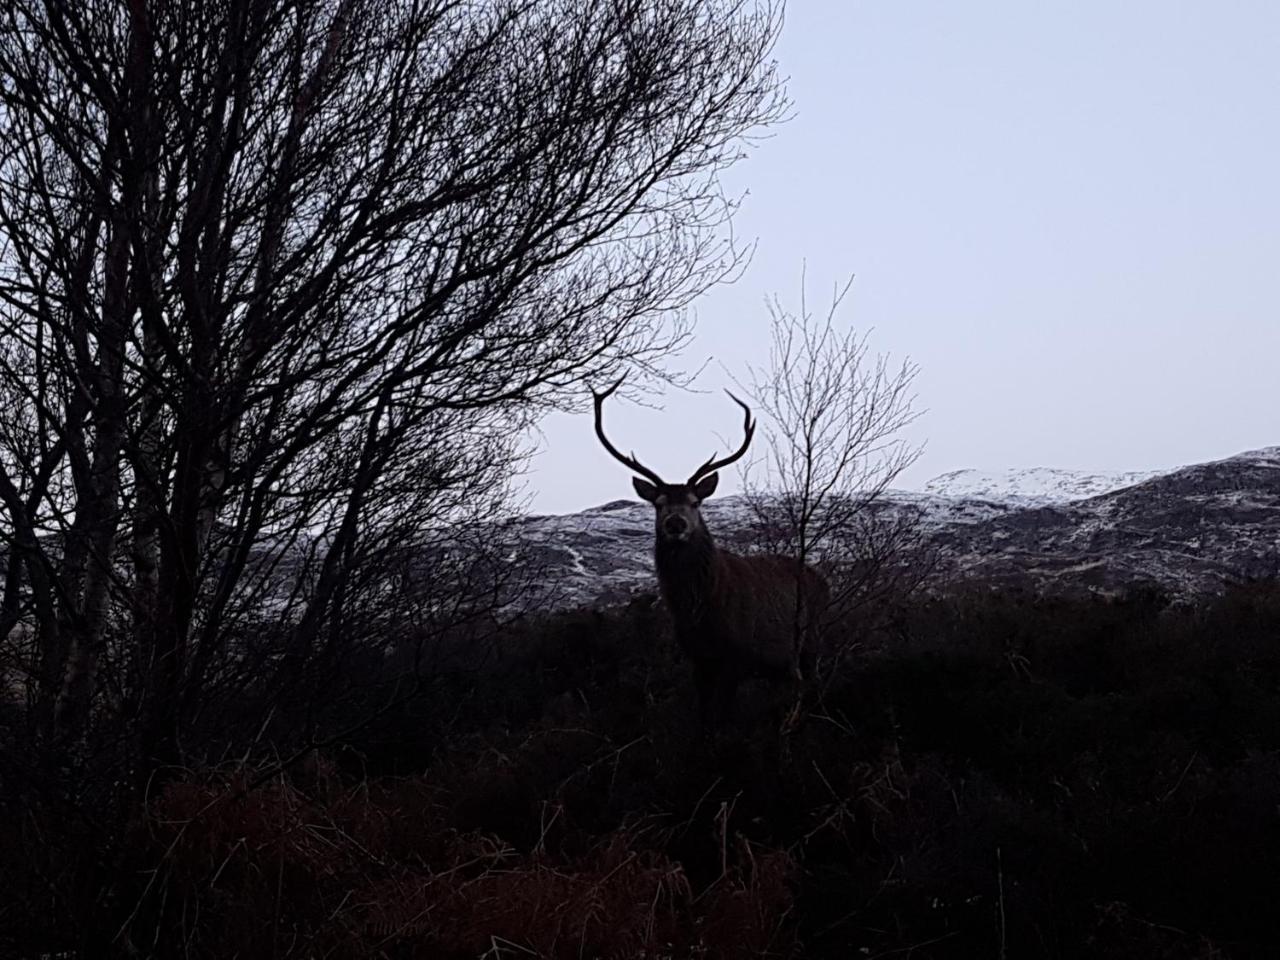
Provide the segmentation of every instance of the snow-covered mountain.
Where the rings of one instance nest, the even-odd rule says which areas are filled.
[[[1162,472],[1090,473],[1044,468],[998,472],[958,471],[930,480],[921,491],[890,490],[876,509],[880,511],[908,511],[918,517],[940,558],[938,578],[1022,587],[1047,592],[1078,591],[1113,592],[1140,584],[1157,585],[1179,596],[1210,592],[1239,577],[1275,573],[1280,554],[1280,447],[1269,447],[1222,460]],[[540,608],[617,603],[653,588],[653,509],[645,503],[621,500],[570,515],[528,517],[519,525],[523,547],[509,559],[536,572]],[[744,497],[708,500],[703,513],[721,545],[735,550],[751,546],[750,513]]]
[[[1115,591],[1140,583],[1155,584],[1178,596],[1219,591],[1225,583],[1245,577],[1280,574],[1280,447],[1270,447],[1159,474],[1133,485],[1088,498],[1014,510],[978,525],[946,527],[933,537],[953,575],[994,583],[1015,583],[1046,592],[1078,590]]]
[[[1011,505],[1044,505],[1084,499],[1134,485],[1160,475],[1160,471],[1095,473],[1039,467],[998,471],[967,469],[946,473],[927,482],[923,488],[925,492],[939,496],[987,499]]]

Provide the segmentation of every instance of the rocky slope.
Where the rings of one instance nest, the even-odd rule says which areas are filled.
[[[938,555],[938,583],[961,580],[1054,593],[1089,591],[1111,593],[1142,585],[1157,586],[1178,597],[1214,592],[1236,578],[1275,574],[1280,557],[1280,446],[1161,473],[1086,474],[1049,468],[991,473],[959,471],[931,480],[921,492],[890,490],[878,510],[917,515]],[[519,526],[523,544],[509,559],[536,572],[537,606],[544,608],[621,602],[637,593],[652,590],[652,508],[640,502],[616,501],[574,515],[529,517]],[[708,501],[703,512],[721,544],[734,548],[748,547],[750,511],[741,497]]]

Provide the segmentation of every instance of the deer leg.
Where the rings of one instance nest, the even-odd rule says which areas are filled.
[[[698,702],[698,706],[700,719],[703,724],[709,724],[713,719],[715,694],[717,683],[716,672],[713,665],[706,661],[694,661],[694,681]]]
[[[815,681],[817,665],[822,637],[816,613],[810,612],[802,628],[801,643],[797,663],[800,681],[805,684],[811,684]]]
[[[718,715],[725,720],[733,720],[736,715],[737,704],[736,700],[740,677],[738,671],[729,666],[721,669],[717,677],[716,688],[716,702]]]
[[[797,701],[802,701],[809,692],[817,689],[817,675],[818,661],[817,638],[813,630],[809,628],[805,640],[805,644],[798,659],[795,677],[795,685]]]

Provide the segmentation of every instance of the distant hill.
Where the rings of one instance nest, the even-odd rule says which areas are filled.
[[[929,481],[922,492],[891,490],[876,509],[883,511],[916,511],[941,559],[938,578],[1019,587],[1048,593],[1117,592],[1145,583],[1181,597],[1217,592],[1229,581],[1252,575],[1274,574],[1280,558],[1280,446],[1159,473],[1091,473],[1045,468],[999,472],[955,471]],[[652,564],[653,512],[647,504],[622,499],[571,515],[528,517],[519,525],[526,545],[510,562],[532,563],[539,571],[540,607],[551,608],[620,602],[655,587]],[[703,511],[719,542],[731,548],[748,546],[748,507],[742,496],[708,500]]]
[[[1011,505],[1046,505],[1084,499],[1134,485],[1160,475],[1158,471],[1134,472],[1109,472],[1097,473],[1043,467],[1039,468],[1010,469],[996,472],[967,469],[946,473],[924,484],[924,492],[944,497],[988,499]]]

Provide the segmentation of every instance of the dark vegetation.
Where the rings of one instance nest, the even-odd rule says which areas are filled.
[[[451,676],[367,726],[340,748],[311,754],[282,772],[260,759],[225,758],[156,785],[139,812],[121,819],[48,796],[6,794],[0,838],[0,945],[7,956],[62,950],[196,956],[776,956],[1265,957],[1280,940],[1280,915],[1273,909],[1280,870],[1280,589],[1273,583],[1244,586],[1203,607],[1172,606],[1156,592],[1121,600],[1065,601],[977,594],[919,603],[901,612],[893,636],[871,636],[799,730],[780,736],[778,690],[749,684],[740,727],[706,734],[696,724],[687,664],[677,662],[664,618],[645,601],[508,628],[503,662]]]
[[[690,332],[688,305],[743,265],[720,176],[788,107],[772,54],[782,7],[748,0],[189,0],[8,1],[0,10],[0,955],[97,957],[934,956],[1272,956],[1277,940],[1280,596],[1273,587],[1244,588],[1203,609],[1170,608],[1157,596],[1082,604],[982,595],[887,609],[913,579],[895,575],[914,531],[866,532],[854,490],[877,489],[909,450],[868,476],[855,466],[909,419],[912,367],[860,366],[864,342],[819,325],[774,347],[831,375],[753,382],[784,443],[774,451],[812,481],[761,522],[805,560],[823,542],[849,617],[872,626],[834,634],[817,707],[782,735],[785,694],[755,687],[740,725],[708,734],[695,723],[687,666],[677,661],[664,618],[646,604],[544,620],[518,616],[531,595],[506,524],[530,426],[629,370],[640,388],[684,379],[665,365]]]
[[[450,631],[512,591],[497,583],[512,481],[527,456],[526,432],[549,410],[574,408],[591,384],[628,368],[650,382],[681,378],[660,365],[689,335],[688,303],[735,272],[744,257],[724,228],[734,206],[718,176],[786,106],[770,51],[782,18],[778,8],[739,0],[595,1],[581,0],[232,0],[222,3],[97,0],[74,4],[19,1],[0,8],[0,658],[0,669],[25,706],[24,734],[42,750],[41,774],[127,778],[136,796],[162,770],[277,738],[325,741],[349,724],[347,681],[367,660],[380,661],[413,623],[426,635]],[[379,709],[423,680],[417,661]]]

